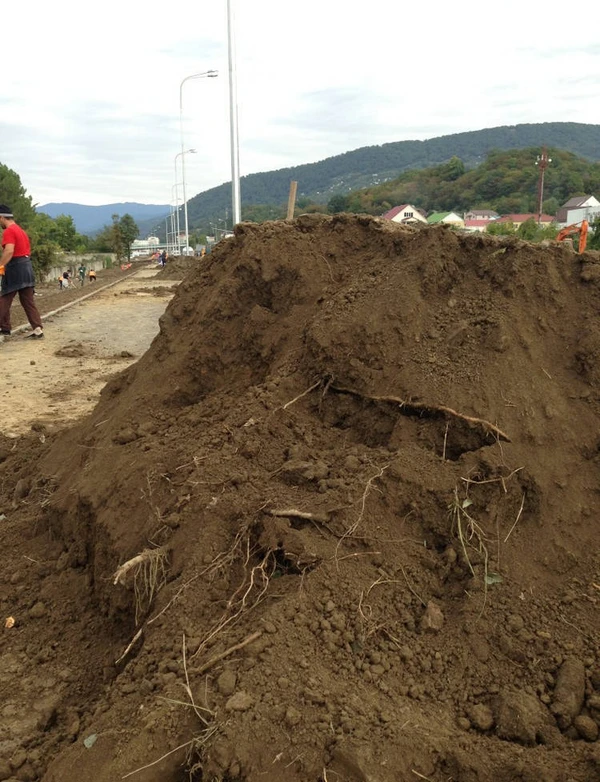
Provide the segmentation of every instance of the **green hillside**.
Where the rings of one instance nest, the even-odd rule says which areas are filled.
[[[241,178],[242,217],[256,219],[279,216],[282,204],[286,204],[291,180],[298,181],[298,197],[324,204],[334,195],[347,193],[394,179],[407,170],[435,166],[448,161],[455,155],[462,160],[466,169],[471,169],[482,163],[490,151],[535,148],[539,151],[543,145],[570,152],[592,161],[600,160],[600,125],[558,122],[507,126],[442,136],[424,141],[403,141],[361,148],[314,163],[246,176]],[[208,230],[210,221],[224,218],[227,209],[231,213],[231,183],[227,183],[194,196],[188,203],[188,213],[191,227]],[[263,209],[247,214],[249,207],[263,205]]]
[[[474,169],[467,170],[462,161],[456,157],[442,165],[415,171],[409,171],[386,183],[357,191],[346,196],[337,196],[329,205],[335,204],[335,211],[366,212],[372,214],[382,214],[394,205],[410,203],[427,211],[454,211],[463,212],[471,208],[492,208],[501,213],[524,213],[537,211],[537,192],[539,172],[536,163],[539,147],[524,150],[498,151],[490,153],[486,161]],[[593,163],[569,152],[550,148],[548,153],[552,159],[545,176],[543,209],[547,213],[553,215],[570,196],[585,194],[600,194],[600,163]]]

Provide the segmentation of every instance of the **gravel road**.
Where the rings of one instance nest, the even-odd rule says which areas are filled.
[[[158,331],[158,321],[174,292],[175,282],[153,280],[158,270],[154,267],[147,267],[92,297],[79,302],[50,318],[44,318],[46,337],[42,340],[26,339],[23,334],[16,334],[0,343],[0,393],[4,401],[0,429],[4,435],[15,437],[30,429],[35,421],[55,428],[76,419],[92,409],[102,388],[111,376],[137,360],[145,351]],[[17,301],[12,305],[16,316],[20,309]],[[59,304],[64,304],[66,299],[58,297]],[[46,313],[47,307],[39,308]]]

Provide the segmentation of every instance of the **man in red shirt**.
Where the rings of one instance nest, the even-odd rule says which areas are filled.
[[[2,243],[2,254],[0,258],[0,335],[11,335],[10,310],[14,297],[18,292],[20,301],[33,331],[27,338],[40,339],[44,337],[42,321],[34,301],[34,290],[35,282],[33,269],[30,256],[30,242],[26,233],[15,221],[11,209],[4,204],[0,204],[0,226],[3,230]]]

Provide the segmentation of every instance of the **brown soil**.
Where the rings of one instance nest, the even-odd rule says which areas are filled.
[[[182,280],[188,273],[199,265],[204,263],[204,259],[192,256],[178,256],[169,259],[164,267],[158,273],[156,279],[173,280]]]
[[[449,782],[581,782],[600,779],[599,513],[599,256],[577,256],[560,246],[544,248],[434,228],[416,231],[374,218],[314,216],[259,226],[244,224],[184,279],[161,321],[161,332],[143,358],[109,382],[90,417],[54,436],[8,441],[2,449],[2,616],[16,619],[0,641],[0,779],[111,782],[124,778],[149,782],[334,782]]]
[[[125,278],[138,268],[149,265],[146,260],[143,264],[138,261],[128,270],[122,270],[118,267],[97,271],[97,282],[90,283],[87,279],[82,287],[76,279],[68,289],[60,289],[56,280],[38,284],[35,290],[35,298],[36,304],[42,316],[84,296],[88,295],[96,289],[105,285]],[[14,329],[28,322],[20,305],[17,297],[14,301],[11,310],[11,324]]]

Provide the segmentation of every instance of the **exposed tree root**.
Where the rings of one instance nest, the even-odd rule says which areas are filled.
[[[123,584],[128,573],[133,570],[133,579],[135,598],[136,625],[140,618],[150,607],[154,597],[165,582],[166,576],[166,564],[168,556],[166,551],[162,548],[146,549],[139,554],[118,567],[113,576],[113,584]]]
[[[410,413],[417,413],[422,412],[447,416],[451,416],[475,425],[480,426],[485,432],[505,441],[510,442],[510,437],[495,425],[483,419],[466,415],[446,406],[407,401],[395,396],[377,396],[369,395],[347,387],[337,386],[332,384],[328,387],[333,391],[347,394],[374,402],[382,402],[398,405]]]

